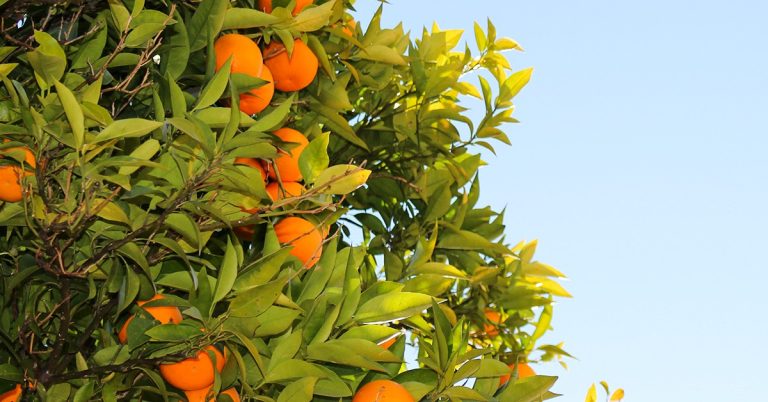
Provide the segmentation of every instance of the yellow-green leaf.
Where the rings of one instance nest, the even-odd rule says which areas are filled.
[[[54,84],[61,103],[68,121],[72,130],[76,145],[79,150],[82,146],[84,141],[84,117],[83,112],[77,100],[72,92],[63,84],[56,80]]]
[[[590,386],[585,399],[585,402],[597,402],[597,396],[596,387],[594,383]]]
[[[163,125],[163,123],[154,121],[137,118],[130,118],[115,121],[104,129],[95,137],[94,142],[98,143],[112,139],[119,138],[140,137],[149,133]]]
[[[329,167],[319,174],[315,182],[315,188],[318,188],[320,193],[329,194],[348,194],[366,183],[371,171],[354,165],[349,165],[344,164]]]

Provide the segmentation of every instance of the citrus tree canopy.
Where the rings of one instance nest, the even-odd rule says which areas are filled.
[[[0,390],[8,400],[85,401],[94,400],[287,401],[534,401],[556,396],[549,391],[556,378],[535,363],[567,356],[560,346],[538,342],[550,328],[553,298],[571,296],[558,282],[561,272],[534,259],[535,242],[506,243],[502,213],[478,204],[480,151],[509,143],[504,124],[514,122],[512,100],[530,79],[531,69],[513,70],[503,52],[521,49],[513,39],[497,38],[494,25],[476,26],[473,40],[465,44],[460,31],[432,27],[412,36],[400,26],[381,27],[381,8],[370,21],[356,21],[352,0],[206,0],[12,1],[1,1],[0,80]],[[464,104],[475,97],[481,119],[471,119]]]

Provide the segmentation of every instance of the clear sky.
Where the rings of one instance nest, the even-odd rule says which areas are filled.
[[[414,33],[436,20],[442,28],[463,28],[471,35],[472,22],[492,18],[501,36],[516,38],[527,52],[511,56],[515,68],[535,67],[532,83],[516,98],[518,124],[506,128],[514,146],[500,149],[481,173],[482,200],[499,209],[507,206],[508,241],[539,239],[538,258],[559,268],[571,277],[566,285],[576,297],[557,304],[551,341],[565,340],[567,349],[578,357],[566,371],[555,364],[536,367],[540,373],[562,376],[555,389],[567,401],[582,401],[590,383],[604,379],[627,390],[626,402],[696,401],[701,402],[756,400],[764,393],[768,332],[768,306],[764,289],[768,283],[768,265],[763,251],[768,247],[768,57],[766,53],[768,2],[756,0],[706,1],[526,0],[393,0],[385,6],[384,23],[402,22]],[[369,17],[379,2],[358,0],[360,15]]]

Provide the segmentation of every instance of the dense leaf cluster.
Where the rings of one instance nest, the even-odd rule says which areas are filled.
[[[508,245],[504,240],[504,214],[479,205],[479,146],[494,151],[492,141],[508,143],[503,124],[514,122],[512,100],[528,81],[531,69],[514,72],[502,52],[521,48],[511,39],[497,38],[493,24],[475,30],[475,43],[460,50],[462,32],[433,27],[414,39],[400,27],[382,28],[379,11],[368,24],[354,23],[353,3],[341,0],[319,1],[293,16],[293,1],[275,1],[272,13],[260,12],[253,0],[223,1],[111,0],[107,2],[8,2],[2,22],[0,85],[0,166],[19,166],[25,156],[13,149],[29,147],[38,162],[30,175],[21,175],[23,201],[0,203],[0,382],[5,390],[22,383],[27,397],[48,400],[163,400],[181,396],[157,374],[158,364],[186,358],[208,344],[227,350],[227,365],[216,377],[214,390],[236,387],[242,395],[266,401],[348,401],[362,382],[388,377],[404,385],[417,400],[476,400],[527,401],[547,398],[555,377],[537,376],[498,386],[510,363],[567,356],[559,346],[537,344],[551,323],[553,298],[570,296],[556,280],[562,273],[533,259],[536,242]],[[213,43],[220,34],[237,31],[261,44],[303,38],[321,62],[319,75],[305,91],[276,94],[266,111],[252,117],[238,111],[238,95],[264,82],[214,67]],[[276,202],[270,200],[257,170],[233,163],[237,156],[270,160],[291,147],[270,133],[281,127],[295,127],[311,140],[299,161],[306,193]],[[308,271],[277,239],[272,225],[290,215],[301,215],[328,233],[320,262]],[[135,304],[160,292],[167,297],[150,305],[177,305],[185,315],[181,324],[159,324]],[[461,100],[473,97],[485,104],[484,118],[471,120]],[[134,313],[126,346],[117,341],[117,330]],[[250,226],[255,234],[250,241],[241,241],[232,230]],[[405,367],[410,352],[416,354],[417,369]],[[388,349],[376,344],[396,336],[398,340]],[[499,312],[501,320],[489,322],[488,311]]]

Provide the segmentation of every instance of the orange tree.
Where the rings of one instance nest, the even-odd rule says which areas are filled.
[[[161,400],[370,401],[382,398],[434,401],[530,401],[550,398],[554,376],[535,375],[530,366],[567,355],[558,345],[541,345],[538,339],[550,329],[553,298],[570,296],[556,281],[563,274],[533,258],[536,242],[506,244],[502,213],[478,205],[480,149],[508,142],[502,126],[514,121],[512,100],[528,81],[531,69],[513,71],[503,51],[519,49],[518,44],[476,24],[474,44],[458,47],[463,33],[434,27],[412,39],[401,27],[381,28],[381,8],[368,23],[357,24],[352,1],[155,0],[65,1],[0,1],[2,40],[0,51],[0,235],[0,389],[9,399],[60,401]],[[475,97],[485,112],[479,121],[471,119],[461,101]]]

